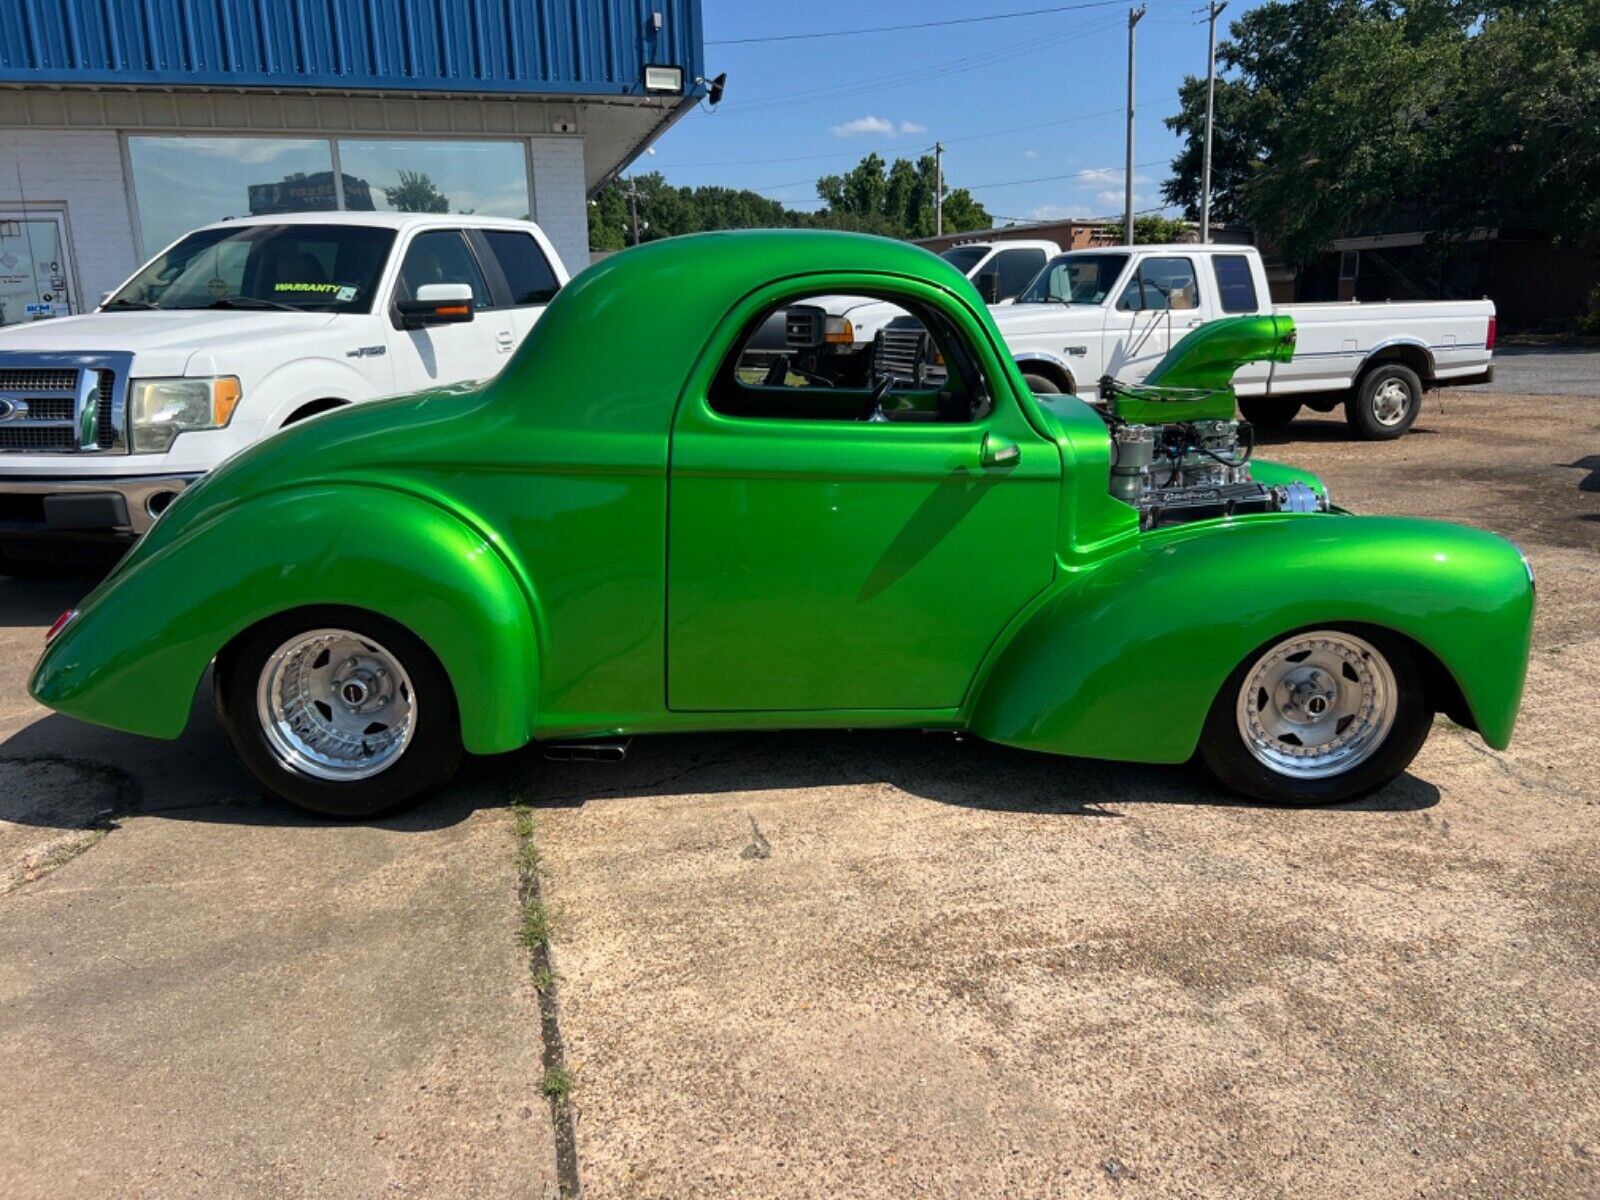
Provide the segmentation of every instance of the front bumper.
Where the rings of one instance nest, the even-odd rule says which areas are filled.
[[[0,478],[0,538],[89,537],[131,541],[144,533],[178,494],[201,477],[199,473],[127,477],[61,479],[44,477]]]

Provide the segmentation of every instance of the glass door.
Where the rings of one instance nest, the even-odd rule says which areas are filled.
[[[0,209],[0,327],[71,314],[82,311],[74,294],[64,215],[59,211],[32,209],[27,211]]]

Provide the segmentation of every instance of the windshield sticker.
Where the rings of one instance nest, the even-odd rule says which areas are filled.
[[[337,288],[336,297],[339,302],[350,302],[355,299],[357,292],[357,287],[347,285],[343,285]]]
[[[228,293],[228,285],[226,281],[220,278],[212,278],[207,285],[207,292],[210,297],[214,299],[219,299],[225,297]]]
[[[337,294],[343,290],[339,285],[331,283],[289,281],[276,283],[273,290],[277,292],[307,293],[318,294]],[[353,295],[355,289],[350,289]]]

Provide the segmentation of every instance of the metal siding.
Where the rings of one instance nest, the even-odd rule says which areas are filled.
[[[683,66],[690,95],[704,91],[691,82],[704,71],[700,0],[0,0],[0,84],[331,88],[361,90],[640,95],[646,62]],[[664,27],[657,35],[646,30],[650,12],[661,12]]]

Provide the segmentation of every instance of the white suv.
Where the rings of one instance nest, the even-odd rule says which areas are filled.
[[[569,275],[541,230],[530,222],[477,217],[343,212],[292,214],[222,222],[193,231],[157,255],[89,314],[0,329],[0,574],[60,554],[60,544],[72,540],[130,540],[144,531],[181,489],[231,455],[289,424],[343,405],[489,378],[497,374]]]

